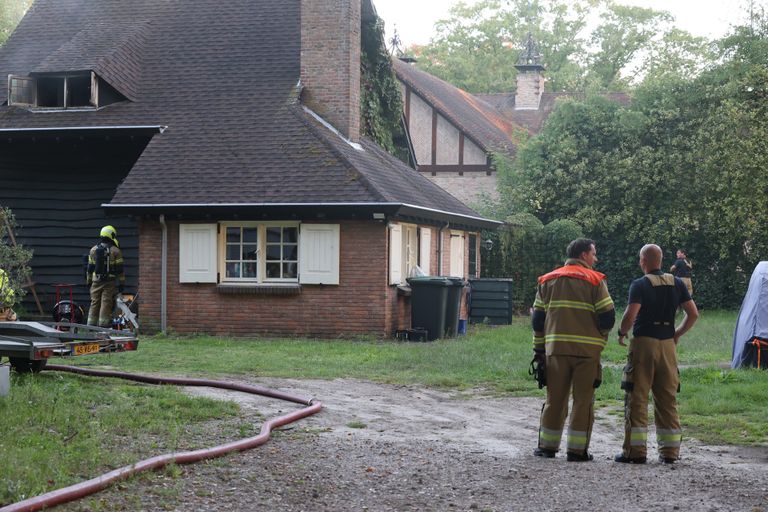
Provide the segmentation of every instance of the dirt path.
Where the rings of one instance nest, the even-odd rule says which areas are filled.
[[[459,393],[347,380],[322,381],[316,380],[257,379],[256,384],[316,398],[324,403],[325,410],[280,432],[264,446],[220,460],[184,467],[181,479],[156,474],[122,485],[122,492],[112,488],[85,502],[62,507],[68,510],[116,510],[243,511],[258,510],[303,511],[518,511],[522,510],[553,511],[673,511],[768,511],[768,448],[744,449],[706,446],[687,439],[680,463],[673,466],[656,463],[655,440],[651,440],[649,457],[654,461],[644,466],[628,466],[612,463],[612,457],[619,449],[622,437],[616,420],[602,414],[595,425],[591,450],[596,460],[590,463],[568,463],[562,455],[550,461],[532,457],[542,399],[486,397],[481,392]],[[189,393],[239,401],[245,415],[273,417],[297,408],[293,404],[205,388],[189,388]]]

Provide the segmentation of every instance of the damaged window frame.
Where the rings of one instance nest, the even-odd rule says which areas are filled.
[[[98,108],[99,88],[99,79],[94,71],[86,72],[54,73],[38,74],[27,76],[8,74],[8,90],[7,105],[12,106],[18,106],[43,111],[94,110]],[[46,95],[56,94],[56,100],[53,102],[46,100],[45,104],[41,105],[41,97],[44,97],[41,90],[41,85],[45,86]],[[85,91],[85,84],[90,85],[90,91]],[[77,104],[73,104],[74,98],[80,98]],[[57,90],[59,86],[55,81],[60,81],[61,90]],[[73,85],[80,81],[77,87]],[[87,104],[83,99],[88,98]]]

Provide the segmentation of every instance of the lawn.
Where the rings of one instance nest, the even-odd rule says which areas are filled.
[[[216,418],[230,418],[227,428],[238,429],[237,406],[183,395],[173,387],[156,388],[106,379],[45,372],[38,375],[12,375],[11,394],[0,400],[0,452],[9,463],[0,467],[0,481],[9,483],[0,490],[0,505],[77,481],[88,475],[80,468],[113,468],[148,455],[198,447],[195,427]],[[92,367],[106,366],[138,373],[213,377],[260,376],[321,379],[354,378],[386,383],[407,384],[464,389],[479,388],[501,395],[544,396],[527,372],[531,357],[531,333],[527,318],[516,318],[513,325],[501,327],[471,326],[468,336],[427,343],[413,343],[375,340],[227,339],[207,337],[143,337],[138,352],[83,357],[63,362]],[[753,370],[730,371],[731,338],[736,312],[704,311],[698,324],[679,344],[682,385],[679,401],[685,433],[710,443],[768,444],[768,372]],[[604,356],[604,382],[597,394],[598,405],[620,414],[623,397],[619,384],[626,351],[612,334]]]

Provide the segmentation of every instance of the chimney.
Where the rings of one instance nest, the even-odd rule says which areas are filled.
[[[516,84],[515,105],[515,110],[538,110],[539,108],[541,97],[544,91],[544,77],[543,72],[545,68],[541,63],[541,56],[531,33],[528,33],[525,49],[521,55],[515,67],[518,71]]]
[[[346,137],[355,143],[360,138],[360,66],[361,38],[361,0],[301,0],[301,62],[302,102],[329,122]]]

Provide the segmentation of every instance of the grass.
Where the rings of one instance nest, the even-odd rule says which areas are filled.
[[[106,379],[97,379],[45,372],[37,375],[13,375],[11,393],[0,400],[0,450],[3,462],[0,467],[0,506],[91,478],[103,472],[155,455],[172,451],[199,448],[208,445],[204,435],[196,435],[195,425],[216,418],[237,416],[238,409],[236,404],[201,398],[191,398],[171,387],[150,387]]]
[[[0,401],[0,452],[9,464],[0,464],[0,481],[9,484],[0,488],[0,505],[94,476],[99,471],[170,450],[196,448],[195,426],[217,418],[237,416],[237,406],[199,398],[188,398],[173,388],[157,388],[114,381],[47,372],[30,376],[12,375],[12,392]],[[516,318],[513,325],[495,328],[473,325],[467,337],[426,343],[413,343],[373,340],[226,339],[207,337],[143,337],[137,352],[82,357],[68,362],[86,366],[106,366],[139,373],[212,377],[261,376],[322,379],[353,378],[379,382],[465,389],[480,388],[499,395],[544,396],[527,372],[531,357],[531,333],[528,318]],[[736,312],[704,311],[699,322],[678,347],[682,384],[678,405],[686,433],[710,443],[768,444],[768,371],[728,370]],[[619,385],[627,348],[618,346],[614,332],[603,355],[603,384],[595,395],[599,405],[619,413],[624,397]],[[234,426],[224,433],[232,438],[251,433],[252,426]],[[365,428],[361,422],[348,428]],[[127,451],[113,449],[117,444]]]

